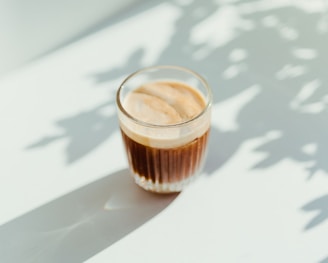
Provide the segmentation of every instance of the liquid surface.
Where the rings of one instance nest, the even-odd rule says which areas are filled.
[[[136,89],[128,94],[124,102],[124,106],[127,112],[136,119],[147,123],[159,125],[167,125],[180,123],[192,119],[201,113],[205,106],[205,101],[201,94],[193,88],[184,83],[167,81],[162,81],[160,82],[154,82],[145,84]]]

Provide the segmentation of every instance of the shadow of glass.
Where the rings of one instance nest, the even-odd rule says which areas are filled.
[[[178,195],[158,195],[147,192],[136,186],[131,177],[128,170],[121,170],[89,184],[44,205],[5,224],[0,227],[0,262],[82,262],[119,240],[149,220],[168,206]]]

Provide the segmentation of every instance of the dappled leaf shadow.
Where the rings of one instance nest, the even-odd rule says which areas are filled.
[[[206,174],[211,175],[226,164],[244,142],[274,133],[273,137],[252,150],[263,154],[263,159],[257,162],[252,169],[266,169],[286,159],[308,164],[308,177],[315,176],[319,172],[328,173],[328,144],[327,131],[328,107],[326,65],[328,65],[328,24],[327,17],[322,15],[322,7],[311,6],[310,1],[287,1],[283,4],[267,1],[167,1],[181,11],[181,15],[174,23],[174,31],[170,38],[166,47],[153,63],[160,64],[175,64],[191,68],[205,76],[213,90],[214,95],[213,128],[211,133],[209,154],[205,167]],[[31,144],[28,148],[44,147],[55,141],[68,140],[66,152],[68,163],[78,160],[89,153],[108,138],[117,128],[113,116],[100,116],[99,111],[103,106],[97,106],[93,109],[58,121],[57,125],[62,129],[62,133],[47,136]],[[146,43],[144,47],[137,46],[120,65],[88,75],[96,84],[101,85],[113,79],[121,78],[141,67],[146,66],[143,59],[147,54]],[[224,129],[221,122],[226,116],[217,115],[216,106],[243,95],[244,91],[256,85],[258,92],[235,113],[236,128]],[[326,211],[325,202],[318,201],[304,208]],[[310,222],[307,229],[318,225],[327,214],[323,212],[320,217]],[[138,9],[137,15],[147,10],[148,5]],[[81,125],[87,129],[84,133],[78,132]],[[99,126],[101,130],[93,129],[94,124]],[[161,3],[153,0],[152,6]]]
[[[117,120],[115,115],[104,115],[102,110],[111,105],[113,103],[108,102],[91,109],[61,120],[57,121],[56,125],[63,131],[57,134],[46,136],[28,146],[27,149],[32,149],[44,147],[56,141],[63,139],[68,139],[68,143],[66,147],[66,155],[67,157],[66,162],[69,164],[75,162],[89,153],[111,136],[111,135],[118,125]]]
[[[307,212],[315,213],[315,214],[312,220],[305,226],[305,230],[308,230],[314,228],[328,219],[328,194],[327,194],[312,201],[302,207],[302,211],[303,210]]]
[[[145,50],[141,49],[137,49],[131,56],[129,60],[122,66],[118,68],[113,69],[105,70],[101,72],[98,72],[90,76],[94,81],[96,84],[107,82],[122,76],[122,72],[133,72],[138,69],[142,68],[141,62],[140,62],[145,52]]]

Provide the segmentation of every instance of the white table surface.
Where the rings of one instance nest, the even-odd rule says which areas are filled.
[[[96,32],[39,59],[0,79],[0,208],[0,262],[190,262],[323,263],[328,263],[328,70],[328,1],[268,1],[193,1],[181,0],[163,2],[149,1],[131,9],[123,16],[113,18]],[[214,93],[212,128],[208,159],[202,177],[179,195],[163,196],[146,193],[135,185],[129,175],[115,113],[114,96],[119,83],[130,73],[139,68],[156,64],[173,64],[190,67],[207,77]]]

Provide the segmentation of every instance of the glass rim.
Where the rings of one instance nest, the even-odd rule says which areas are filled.
[[[119,109],[124,115],[137,124],[145,127],[154,128],[176,128],[191,123],[200,118],[208,111],[212,104],[213,95],[211,89],[208,84],[204,77],[195,71],[188,68],[182,66],[170,65],[159,65],[153,66],[145,67],[135,71],[127,76],[121,83],[116,93],[116,103]],[[172,69],[189,73],[198,79],[203,85],[207,91],[207,99],[205,107],[203,108],[201,112],[192,118],[185,121],[180,122],[172,124],[155,124],[143,121],[138,119],[134,117],[126,111],[121,102],[120,97],[121,92],[125,85],[130,79],[139,74],[148,71],[157,69]]]

